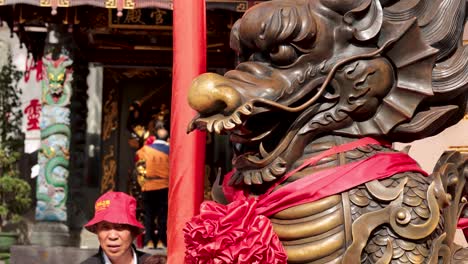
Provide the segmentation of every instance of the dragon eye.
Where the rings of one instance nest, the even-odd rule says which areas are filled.
[[[288,65],[292,63],[296,60],[298,56],[296,51],[295,48],[290,45],[280,45],[276,48],[271,51],[270,56],[272,63],[273,63],[280,66],[284,66]]]
[[[57,81],[63,81],[64,79],[64,74],[62,73],[57,76]]]
[[[48,76],[49,80],[52,80],[53,81],[55,77],[52,73],[49,73]]]

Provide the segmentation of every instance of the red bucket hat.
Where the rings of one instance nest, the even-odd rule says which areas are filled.
[[[95,204],[95,213],[94,218],[89,221],[85,226],[86,229],[94,233],[95,233],[95,225],[100,222],[105,221],[112,223],[119,224],[125,224],[136,227],[143,231],[144,229],[143,225],[136,219],[136,199],[128,194],[121,192],[112,192],[112,191],[104,194],[98,198]]]

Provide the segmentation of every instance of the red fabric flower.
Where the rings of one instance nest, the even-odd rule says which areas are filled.
[[[200,214],[189,221],[184,229],[185,237],[185,241],[187,248],[185,262],[187,264],[229,264],[240,263],[271,264],[280,264],[287,263],[287,257],[284,249],[278,237],[274,232],[270,220],[265,216],[256,214],[255,212],[257,201],[253,198],[245,200],[238,200],[226,205],[224,205],[209,201],[202,204]]]

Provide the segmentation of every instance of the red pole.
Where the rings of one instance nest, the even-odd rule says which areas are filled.
[[[169,201],[168,220],[168,264],[184,264],[185,245],[182,231],[186,222],[199,212],[199,206],[203,200],[204,182],[205,134],[197,131],[186,135],[186,130],[190,120],[194,117],[195,112],[189,107],[187,97],[192,80],[200,74],[206,71],[206,43],[205,0],[174,0],[173,11],[173,70],[171,116],[170,159]]]

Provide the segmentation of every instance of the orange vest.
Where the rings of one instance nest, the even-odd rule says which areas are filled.
[[[142,191],[146,191],[157,190],[165,188],[168,188],[169,168],[169,158],[167,154],[161,151],[155,149],[148,145],[145,145],[136,152],[138,160],[144,160],[146,164],[146,175],[142,187]]]

